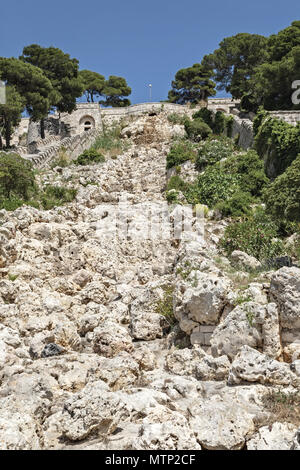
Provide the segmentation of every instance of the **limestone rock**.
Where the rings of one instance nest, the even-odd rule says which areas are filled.
[[[276,422],[269,426],[265,426],[259,429],[258,433],[251,438],[247,443],[247,450],[290,450],[293,444],[297,429],[294,425],[287,423],[282,423]]]
[[[280,323],[282,328],[286,328],[291,330],[296,329],[300,329],[300,269],[295,267],[290,268],[284,267],[274,273],[271,280],[270,291],[270,297],[278,306],[280,314]]]
[[[119,352],[124,351],[131,352],[133,348],[132,340],[126,328],[122,327],[115,323],[108,321],[93,330],[93,351],[98,354],[107,357],[112,357],[116,356]]]
[[[261,268],[261,264],[255,257],[248,255],[246,252],[236,250],[232,252],[231,257],[233,263],[250,269],[258,269],[260,266]]]
[[[231,366],[228,381],[229,384],[240,384],[244,382],[249,382],[274,385],[292,385],[299,386],[300,381],[297,377],[297,375],[292,372],[288,364],[283,363],[276,361],[248,346],[243,346],[235,358]]]

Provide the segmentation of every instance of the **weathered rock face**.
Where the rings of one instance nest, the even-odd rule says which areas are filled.
[[[263,350],[272,357],[277,358],[281,355],[281,348],[278,318],[278,313],[275,304],[262,305],[252,302],[246,302],[240,306],[236,307],[214,331],[211,340],[212,354],[215,356],[225,354],[232,360],[240,350],[244,344],[256,349]]]
[[[289,330],[300,329],[300,268],[289,268],[285,267],[274,273],[274,274],[271,280],[270,291],[270,296],[273,301],[277,303],[280,313],[280,321],[281,327]]]
[[[297,429],[294,425],[287,423],[274,423],[273,425],[260,428],[258,433],[252,438],[247,442],[247,450],[291,450],[296,433]]]
[[[245,382],[247,382],[276,385],[292,385],[300,388],[300,382],[298,377],[291,369],[288,364],[282,363],[274,360],[247,346],[243,346],[240,351],[236,356],[231,367],[228,380],[229,384],[239,384]]]
[[[78,188],[76,199],[68,205],[44,211],[31,207],[22,207],[13,212],[0,211],[0,449],[182,450],[221,449],[299,448],[299,427],[272,417],[273,429],[268,428],[270,415],[263,402],[264,395],[279,388],[282,393],[299,392],[300,329],[299,322],[299,268],[284,268],[268,276],[272,283],[260,279],[250,282],[242,292],[233,277],[230,261],[224,257],[218,261],[218,243],[229,222],[215,219],[210,211],[203,236],[195,228],[180,240],[167,236],[168,229],[155,236],[149,236],[148,213],[160,206],[165,212],[166,160],[172,136],[183,136],[183,126],[172,125],[163,113],[131,120],[121,133],[128,150],[100,165],[79,167],[74,165],[61,169],[45,171],[40,177],[45,184],[56,184]],[[182,174],[192,179],[196,171],[189,161]],[[243,265],[255,262],[238,253]],[[171,228],[174,223],[175,209],[170,209]],[[154,217],[150,230],[154,229],[158,221]]]

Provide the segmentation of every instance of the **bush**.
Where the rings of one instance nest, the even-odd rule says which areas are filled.
[[[198,142],[203,139],[207,138],[211,133],[212,135],[212,130],[202,119],[198,118],[192,121],[187,119],[185,122],[185,130],[187,134],[188,138],[196,142]]]
[[[217,139],[207,141],[200,147],[196,161],[196,167],[200,172],[206,165],[212,165],[221,160],[227,158],[231,156],[234,150],[234,145],[231,139],[225,137]]]
[[[210,110],[207,108],[201,108],[200,110],[193,114],[193,116],[192,116],[194,120],[199,119],[200,119],[206,123],[211,129],[213,129],[214,123],[214,113]]]
[[[167,167],[168,169],[181,164],[186,161],[190,160],[194,161],[196,157],[196,151],[195,147],[192,143],[187,140],[182,140],[177,142],[172,146],[168,155],[167,156]]]
[[[116,126],[108,129],[104,129],[103,134],[99,135],[91,149],[99,150],[100,153],[103,152],[103,153],[117,150],[120,152],[123,148],[123,144],[121,138],[121,126]]]
[[[174,189],[177,191],[185,192],[187,190],[188,184],[182,180],[179,175],[175,175],[170,178],[170,179],[167,186],[167,191]]]
[[[220,211],[224,217],[240,217],[244,215],[249,215],[251,212],[251,204],[253,203],[253,199],[250,193],[241,190],[237,190],[231,197],[224,201],[220,202],[216,205],[216,209]]]
[[[268,184],[269,180],[264,171],[264,166],[262,161],[254,150],[251,150],[246,153],[241,153],[231,157],[226,160],[222,165],[225,171],[231,174],[239,175],[240,179],[241,187],[244,191],[253,194],[251,195],[257,197],[261,196],[263,188]]]
[[[239,190],[239,179],[236,175],[231,175],[225,172],[218,166],[210,167],[202,174],[200,174],[195,184],[190,186],[185,195],[189,203],[193,204],[198,203],[204,204],[211,208],[215,206],[219,202],[232,197],[237,190]]]
[[[232,115],[227,116],[223,114],[224,122],[225,120],[226,133],[227,137],[232,138],[233,131],[233,127],[234,119]]]
[[[265,213],[260,211],[245,220],[234,223],[230,225],[226,228],[224,236],[219,245],[225,250],[227,256],[230,256],[233,251],[238,250],[245,252],[261,261],[267,260],[283,254],[284,248],[282,241],[277,239],[278,228]]]
[[[215,115],[215,121],[214,119],[213,129],[214,133],[218,135],[223,134],[225,130],[226,122],[224,115],[221,111],[217,111]]]
[[[173,114],[168,115],[168,121],[173,124],[176,125],[176,124],[180,125],[184,125],[187,118],[183,115],[175,113],[171,113]]]
[[[34,188],[35,177],[31,162],[22,158],[18,154],[10,153],[0,152],[0,198],[3,199],[19,198],[28,199],[30,193]]]
[[[256,133],[255,140],[255,147],[260,157],[264,159],[265,163],[266,172],[268,176],[273,178],[283,173],[286,169],[296,158],[300,151],[300,125],[294,126],[289,124],[285,121],[268,116],[265,112],[260,111],[254,123],[254,128]]]
[[[77,194],[77,190],[73,188],[67,188],[58,186],[54,186],[48,185],[45,189],[40,196],[41,203],[44,209],[49,210],[57,206],[73,201]]]
[[[284,173],[276,178],[272,184],[264,190],[263,196],[267,209],[278,222],[285,224],[291,222],[300,222],[300,154],[296,159]]]
[[[85,151],[73,162],[77,165],[87,165],[91,164],[102,163],[105,161],[105,157],[101,154],[100,154],[98,150],[92,148],[90,149]]]

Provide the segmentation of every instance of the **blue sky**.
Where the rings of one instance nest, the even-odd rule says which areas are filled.
[[[300,19],[299,0],[253,0],[248,2],[235,0],[148,0],[112,0],[108,1],[96,0],[83,1],[71,0],[53,0],[46,2],[39,0],[11,0],[1,4],[0,47],[0,56],[10,57],[20,55],[24,46],[35,43],[45,46],[54,45],[80,60],[80,68],[94,70],[108,77],[110,74],[124,76],[133,90],[131,101],[135,103],[149,100],[148,84],[153,83],[153,102],[166,99],[170,84],[177,70],[200,61],[205,54],[213,51],[224,37],[243,32],[247,32],[267,35],[275,33],[289,25],[293,20]]]

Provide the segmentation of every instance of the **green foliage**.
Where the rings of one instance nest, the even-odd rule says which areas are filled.
[[[265,174],[264,170],[264,166],[262,161],[254,150],[250,150],[246,153],[240,153],[230,157],[224,162],[222,164],[223,169],[229,173],[239,175],[241,188],[246,192],[251,193],[251,195],[257,197],[261,196],[263,188],[268,184],[269,180]]]
[[[163,316],[167,321],[172,328],[177,322],[177,321],[174,315],[173,306],[173,297],[174,287],[169,285],[163,285],[162,288],[164,292],[163,298],[156,303],[156,307],[155,309],[158,314]]]
[[[265,109],[271,110],[294,109],[300,109],[300,106],[293,103],[291,99],[291,85],[294,81],[299,79],[300,69],[300,21],[294,21],[291,26],[281,31],[277,34],[271,35],[268,39],[266,51],[267,55],[264,61],[254,68],[253,73],[248,82],[248,93],[243,97],[242,104],[245,109],[256,111],[259,105],[263,105]]]
[[[95,142],[91,148],[104,153],[110,152],[116,150],[121,151],[123,147],[121,137],[120,139],[121,128],[120,126],[116,126],[108,129],[104,129],[103,133],[98,136]]]
[[[6,86],[6,104],[0,104],[0,141],[2,135],[5,139],[7,149],[10,145],[11,137],[15,128],[17,127],[21,120],[21,114],[25,107],[25,99],[16,91],[15,87],[11,86]],[[0,150],[1,148],[1,141],[0,143]]]
[[[187,134],[188,138],[196,142],[198,142],[203,139],[207,138],[211,133],[212,135],[212,130],[202,119],[198,118],[193,120],[192,121],[187,119],[185,122],[185,130]]]
[[[245,215],[249,215],[251,212],[251,204],[253,203],[253,199],[250,193],[241,190],[237,190],[233,195],[224,201],[219,202],[215,207],[217,209],[221,212],[223,217],[234,217],[236,218]]]
[[[209,96],[214,96],[216,93],[215,88],[215,84],[211,79],[213,74],[212,70],[200,64],[195,64],[191,67],[181,69],[176,73],[174,82],[172,80],[172,88],[169,92],[168,97],[169,102],[181,104],[189,103],[196,104],[202,101],[206,101]]]
[[[225,131],[226,123],[225,115],[221,111],[217,111],[215,115],[214,123],[212,128],[215,134],[220,135]],[[231,135],[227,136],[230,137],[231,137]]]
[[[289,124],[285,121],[268,116],[261,112],[260,111],[254,126],[256,132],[255,141],[255,147],[258,153],[265,161],[266,174],[270,177],[275,177],[284,172],[287,167],[292,163],[300,152],[300,125],[294,126]]]
[[[45,189],[40,195],[40,200],[42,205],[45,210],[49,210],[57,206],[59,206],[69,202],[72,202],[76,196],[77,190],[73,188],[67,188],[65,187],[48,185]]]
[[[227,255],[230,256],[233,251],[238,250],[245,252],[249,255],[256,257],[259,261],[264,261],[282,254],[284,251],[284,247],[282,242],[276,238],[278,233],[278,226],[272,221],[268,215],[263,212],[259,212],[241,221],[236,222],[230,225],[226,228],[224,236],[220,243],[220,247],[224,249]]]
[[[181,164],[188,160],[195,161],[196,155],[196,150],[195,145],[188,141],[184,139],[185,140],[180,140],[173,144],[167,156],[167,167],[168,169]]]
[[[224,137],[221,138],[208,140],[203,143],[200,148],[198,154],[196,161],[196,169],[200,171],[208,165],[212,165],[221,160],[227,158],[231,156],[234,150],[234,145],[231,139]]]
[[[167,191],[174,189],[177,191],[185,192],[186,191],[188,186],[187,183],[185,183],[179,175],[175,175],[170,178],[170,179],[167,186]]]
[[[130,95],[132,90],[128,85],[125,78],[116,76],[110,76],[108,80],[105,82],[103,90],[102,95],[106,97],[106,101],[99,101],[102,105],[106,107],[110,106],[115,107],[125,107],[131,105],[130,99],[124,98]]]
[[[263,196],[268,211],[276,220],[282,223],[293,222],[300,222],[300,154],[296,159],[284,173],[276,178],[274,182],[270,186],[265,189]]]
[[[201,119],[212,129],[213,129],[214,123],[214,113],[210,110],[207,108],[204,107],[192,115],[193,119]]]
[[[33,44],[23,49],[23,54],[19,59],[42,70],[45,76],[50,81],[54,91],[51,95],[50,105],[55,107],[60,112],[72,112],[76,107],[76,98],[81,96],[83,89],[83,85],[81,80],[78,75],[78,65],[79,63],[77,59],[71,59],[69,54],[65,54],[62,50],[52,47],[42,47],[36,44]]]
[[[83,84],[85,94],[88,102],[94,102],[94,99],[101,96],[103,92],[105,84],[105,77],[95,72],[87,70],[83,70],[79,72],[79,76]]]
[[[87,165],[99,163],[103,163],[105,161],[105,157],[99,153],[100,152],[96,150],[92,148],[88,150],[86,150],[73,162],[77,165]]]
[[[178,203],[178,191],[175,190],[175,189],[171,189],[166,192],[166,199],[169,204],[173,204]]]
[[[233,126],[234,120],[233,116],[226,116],[223,114],[225,124],[224,124],[226,129],[226,133],[227,137],[232,138],[233,130]]]
[[[10,199],[11,197],[28,199],[30,192],[34,187],[34,174],[32,166],[30,162],[13,153],[8,153],[0,152],[0,198],[5,199]]]
[[[217,90],[225,90],[231,94],[234,98],[240,98],[248,91],[249,87],[248,82],[253,73],[255,68],[260,64],[264,63],[267,57],[266,46],[267,42],[267,38],[255,34],[241,33],[234,36],[223,39],[220,44],[218,49],[212,54],[205,56],[202,62],[203,65],[214,70],[215,74],[214,78],[218,84]]]
[[[168,115],[168,121],[173,124],[175,124],[184,125],[184,124],[186,120],[187,119],[185,115],[183,115],[176,113],[170,113],[172,114]]]
[[[26,109],[33,121],[37,121],[47,116],[49,110],[54,99],[55,92],[50,80],[46,77],[41,69],[25,62],[14,58],[0,58],[0,78],[8,83],[8,85],[14,86],[15,89],[26,103]]]
[[[225,172],[219,166],[211,166],[204,173],[199,175],[198,179],[194,185],[190,185],[185,195],[189,203],[194,204],[200,203],[212,208],[218,203],[232,197],[239,188],[239,178],[235,175],[231,175]]]

